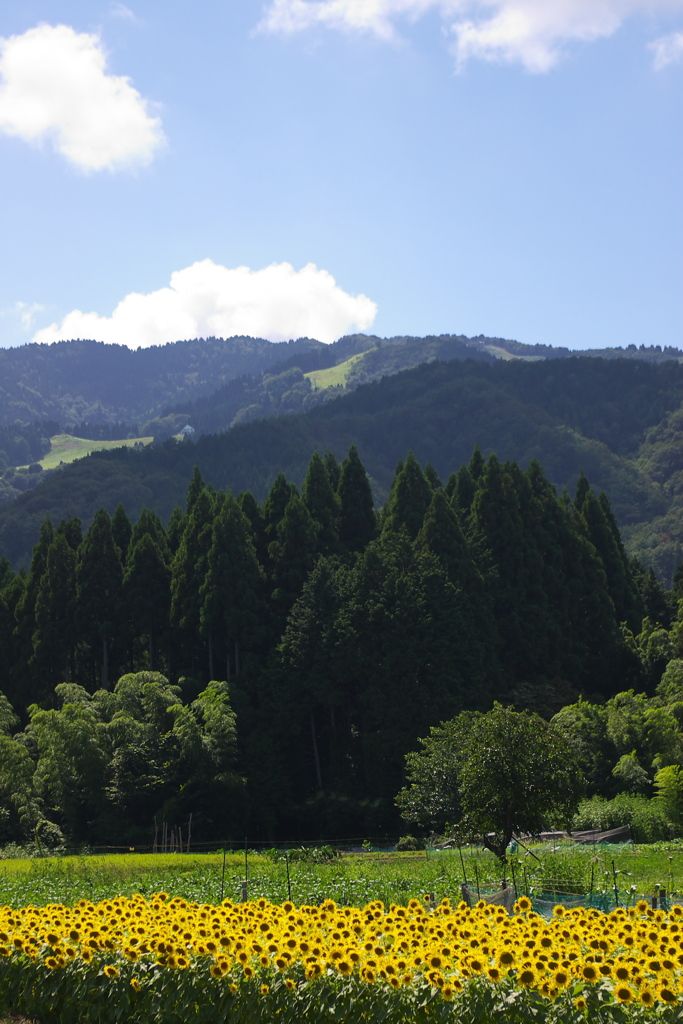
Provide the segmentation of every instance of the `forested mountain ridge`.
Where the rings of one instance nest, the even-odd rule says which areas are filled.
[[[308,413],[244,423],[225,433],[200,437],[196,443],[170,441],[146,451],[120,450],[96,454],[50,475],[33,490],[0,508],[0,552],[14,562],[27,561],[46,511],[57,521],[74,514],[89,524],[100,505],[112,512],[121,500],[135,517],[145,505],[155,509],[165,521],[182,500],[194,464],[216,488],[249,489],[261,501],[280,470],[296,483],[302,482],[312,452],[330,450],[338,457],[356,443],[371,478],[377,503],[385,501],[397,462],[411,448],[422,463],[430,462],[441,475],[466,460],[475,445],[525,466],[537,457],[555,488],[573,491],[582,470],[596,490],[606,491],[628,544],[667,581],[683,557],[683,502],[679,471],[683,466],[683,425],[680,411],[683,392],[683,366],[674,362],[658,365],[639,360],[569,359],[530,361],[434,361],[366,385]]]
[[[309,338],[285,343],[272,343],[263,339],[236,337],[228,339],[197,339],[133,350],[125,346],[85,340],[64,341],[49,345],[35,344],[0,350],[0,425],[47,420],[55,420],[63,426],[85,422],[96,423],[133,422],[150,418],[171,403],[213,391],[223,382],[245,374],[259,374],[269,367],[298,353],[325,346]]]
[[[370,335],[349,335],[328,346],[307,337],[281,344],[248,337],[196,339],[136,350],[95,341],[75,340],[46,345],[33,344],[0,350],[0,427],[28,425],[50,420],[64,427],[116,425],[133,432],[154,418],[203,412],[202,399],[242,377],[246,401],[236,405],[237,391],[228,395],[227,409],[220,411],[221,396],[215,396],[208,433],[228,428],[240,411],[254,405],[262,408],[243,413],[239,420],[286,411],[302,411],[325,399],[311,396],[316,389],[315,372],[357,359],[339,376],[346,389],[425,362],[457,358],[542,360],[581,357],[625,358],[651,362],[683,360],[682,350],[658,346],[576,351],[544,345],[528,345],[507,339],[453,335],[381,338]],[[277,376],[294,368],[302,372],[298,382],[307,382],[286,400],[282,409],[273,406],[261,375]]]

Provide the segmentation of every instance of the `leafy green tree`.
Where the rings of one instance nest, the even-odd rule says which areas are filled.
[[[86,842],[95,832],[103,810],[102,799],[108,758],[104,728],[93,702],[85,690],[73,684],[60,684],[55,691],[61,707],[57,709],[44,710],[33,704],[29,710],[30,718],[29,734],[36,741],[39,755],[36,771],[36,785],[50,816],[75,839]]]
[[[396,797],[396,804],[405,820],[419,825],[426,830],[435,830],[442,834],[450,829],[462,816],[459,787],[459,774],[465,754],[468,738],[482,716],[479,712],[463,711],[453,719],[431,728],[429,736],[419,740],[422,750],[410,751],[405,757],[405,772],[407,784]]]
[[[559,826],[568,828],[583,791],[583,781],[579,765],[570,746],[554,728],[536,714],[521,714],[496,704],[493,709],[481,718],[467,739],[462,764],[458,774],[459,790],[463,813],[458,829],[463,837],[480,841],[505,864],[508,846],[514,834],[536,834],[546,828]]]
[[[421,808],[421,797],[441,819],[459,806],[462,814],[455,833],[465,840],[482,842],[505,866],[508,846],[514,834],[537,834],[548,826],[567,826],[582,794],[583,782],[578,762],[571,747],[555,729],[537,715],[517,712],[496,703],[493,710],[473,718],[462,715],[452,723],[445,724],[423,743],[424,751],[407,760],[407,773],[411,784],[397,799],[405,817],[427,823],[430,819]]]

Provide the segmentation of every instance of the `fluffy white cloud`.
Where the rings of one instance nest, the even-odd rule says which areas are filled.
[[[97,36],[77,32],[65,25],[50,26],[42,24],[21,35],[0,39],[0,130],[29,142],[49,140],[57,152],[82,171],[118,170],[148,164],[164,142],[160,119],[148,112],[148,104],[125,77],[106,73],[106,56]]]
[[[683,59],[683,32],[676,32],[660,38],[649,45],[654,54],[654,66],[656,70],[660,70],[670,64]]]
[[[683,14],[683,0],[271,0],[259,27],[264,31],[290,34],[316,25],[343,30],[370,32],[383,39],[390,39],[396,36],[395,21],[401,17],[415,20],[431,9],[439,11],[453,43],[454,52],[459,66],[472,58],[505,62],[518,62],[532,72],[544,72],[556,64],[566,42],[588,42],[612,35],[627,18],[636,15]]]
[[[172,274],[169,286],[147,294],[131,293],[120,302],[110,317],[73,310],[60,323],[37,331],[32,340],[42,343],[79,338],[94,339],[136,348],[196,337],[247,335],[280,341],[307,335],[328,344],[353,329],[364,330],[373,323],[377,310],[376,304],[364,295],[352,296],[339,288],[331,274],[310,263],[297,272],[289,263],[275,264],[255,272],[246,267],[229,269],[206,259]]]

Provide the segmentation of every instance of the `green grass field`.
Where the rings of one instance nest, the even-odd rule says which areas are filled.
[[[146,445],[151,443],[153,438],[149,437],[126,440],[104,441],[96,441],[78,438],[67,434],[59,434],[51,438],[51,451],[39,462],[43,469],[48,470],[56,468],[61,464],[71,463],[88,455],[95,451],[124,447],[131,447],[140,442]]]
[[[405,854],[367,853],[346,855],[328,863],[276,860],[262,853],[234,853],[182,854],[125,854],[0,860],[0,902],[16,906],[29,904],[72,903],[82,898],[95,899],[160,891],[202,902],[217,902],[226,897],[241,901],[246,879],[249,899],[266,898],[278,904],[289,898],[300,904],[318,904],[330,897],[340,904],[362,906],[374,899],[403,904],[426,893],[460,899],[460,884],[466,879],[471,889],[492,890],[500,884],[500,869],[494,857],[486,851],[469,848],[465,850],[431,851]],[[648,846],[589,848],[552,851],[538,847],[530,854],[520,848],[511,860],[507,878],[516,882],[517,891],[559,899],[603,893],[613,901],[615,880],[620,904],[633,903],[637,897],[651,897],[656,889],[665,888],[672,896],[683,895],[683,843]]]
[[[366,354],[366,352],[355,354],[347,360],[335,366],[329,368],[309,372],[305,375],[311,382],[314,389],[325,389],[336,386],[343,386],[345,385],[352,370],[358,362],[362,361]]]

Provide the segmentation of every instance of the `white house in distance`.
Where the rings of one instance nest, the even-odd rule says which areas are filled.
[[[195,432],[195,428],[188,424],[186,424],[180,432],[184,437],[191,437]]]

